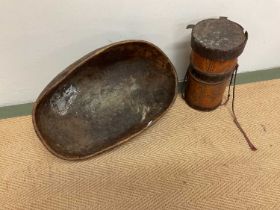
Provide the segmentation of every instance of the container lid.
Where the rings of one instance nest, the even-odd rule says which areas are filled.
[[[192,32],[191,45],[194,51],[195,51],[201,55],[210,59],[217,60],[229,60],[238,57],[242,53],[247,41],[248,33],[243,31],[243,27],[236,23],[227,19],[226,17],[221,17],[218,19],[208,19],[200,21],[195,25],[191,25],[187,28],[193,28]]]

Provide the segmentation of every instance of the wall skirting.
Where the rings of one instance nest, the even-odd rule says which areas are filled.
[[[280,68],[273,68],[275,69],[262,70],[250,72],[241,73],[237,75],[237,84],[243,84],[255,82],[270,80],[275,79],[280,79]],[[22,104],[10,106],[2,107],[0,107],[0,119],[2,119],[20,116],[30,115],[32,111],[32,103],[28,103],[26,104]],[[181,90],[182,82],[179,82],[179,90]]]

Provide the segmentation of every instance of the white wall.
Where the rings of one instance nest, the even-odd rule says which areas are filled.
[[[190,31],[185,29],[186,25],[211,17],[226,16],[244,26],[249,33],[249,41],[245,50],[240,59],[240,72],[256,70],[280,66],[280,40],[279,36],[280,28],[280,0],[136,0],[0,0],[0,60],[1,64],[0,73],[0,106],[34,101],[40,92],[52,78],[67,66],[85,54],[97,48],[112,42],[128,39],[143,39],[154,43],[165,51],[176,67],[181,81],[188,63]]]

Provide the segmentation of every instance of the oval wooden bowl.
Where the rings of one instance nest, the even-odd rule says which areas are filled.
[[[168,58],[159,48],[152,44],[145,41],[123,41],[106,46],[90,53],[71,65],[56,77],[50,83],[43,91],[38,98],[34,105],[33,112],[33,122],[36,133],[44,145],[55,155],[63,159],[72,160],[84,159],[100,153],[128,140],[156,122],[168,109],[173,103],[177,94],[177,78],[175,70],[172,64]]]

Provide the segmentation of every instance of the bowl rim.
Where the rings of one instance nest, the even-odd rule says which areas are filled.
[[[97,49],[87,54],[76,61],[64,69],[64,70],[54,77],[43,90],[33,104],[32,113],[32,121],[34,129],[38,137],[45,147],[55,156],[65,160],[84,160],[92,157],[109,150],[131,139],[136,136],[150,127],[162,117],[171,108],[175,101],[177,96],[178,82],[178,78],[176,70],[170,59],[168,57],[161,49],[154,44],[150,42],[142,40],[126,40],[113,43]],[[95,56],[100,54],[104,52],[113,47],[132,43],[139,43],[146,44],[149,46],[154,48],[162,54],[167,60],[167,61],[171,66],[171,70],[175,80],[174,95],[171,102],[165,110],[157,116],[149,123],[143,128],[128,137],[121,138],[118,142],[99,151],[94,153],[83,156],[69,156],[63,155],[57,152],[51,148],[41,133],[37,123],[36,116],[38,106],[44,97],[50,94],[50,92],[56,88],[64,79],[73,73],[78,69],[78,67],[82,65]]]

